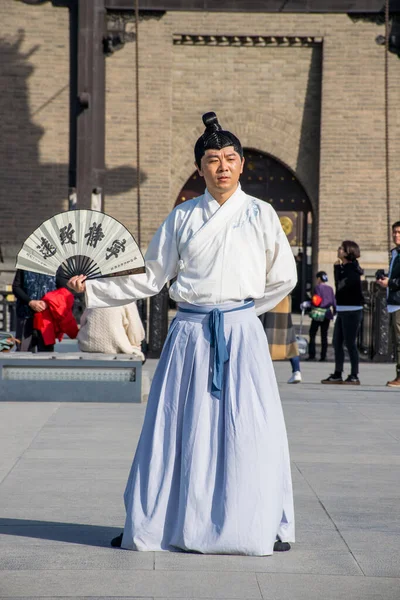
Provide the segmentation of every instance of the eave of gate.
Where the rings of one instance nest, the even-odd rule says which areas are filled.
[[[212,0],[140,0],[140,10],[174,11],[196,11],[219,12],[252,12],[275,13],[280,12],[291,13],[379,13],[382,8],[383,0],[220,0],[216,2]],[[112,10],[132,10],[132,0],[105,0],[106,8]],[[400,0],[391,0],[391,11],[400,10]]]

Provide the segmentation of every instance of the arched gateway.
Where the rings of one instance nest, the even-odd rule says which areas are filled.
[[[312,283],[311,278],[312,250],[311,245],[312,209],[310,200],[303,186],[291,169],[276,158],[266,153],[247,148],[244,152],[245,162],[244,170],[241,176],[241,184],[244,191],[249,194],[270,203],[277,212],[294,253],[298,261],[298,269],[299,283],[293,293],[293,310],[299,310],[299,303],[305,298],[306,290]],[[176,200],[175,206],[181,203],[204,193],[204,179],[195,172],[186,182]]]

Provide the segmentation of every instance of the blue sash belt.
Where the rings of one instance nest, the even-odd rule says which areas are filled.
[[[217,308],[211,310],[203,309],[198,306],[192,309],[188,309],[179,307],[179,312],[188,313],[205,314],[209,314],[210,346],[214,348],[213,358],[212,379],[211,394],[218,398],[221,398],[221,393],[223,380],[224,364],[229,360],[229,356],[224,333],[224,313],[234,312],[250,308],[254,306],[254,301],[246,301],[246,302],[238,307],[233,309],[224,311]]]

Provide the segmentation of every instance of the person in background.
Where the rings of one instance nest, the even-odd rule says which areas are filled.
[[[81,318],[80,329],[78,335],[78,343],[80,351],[87,352],[98,352],[110,354],[134,354],[139,360],[144,361],[144,355],[141,350],[141,343],[145,336],[144,328],[137,309],[136,301],[126,305],[120,306],[101,308],[86,308]]]
[[[302,379],[300,364],[300,357],[291,315],[291,299],[288,295],[273,309],[260,315],[259,317],[262,323],[267,336],[271,358],[273,360],[285,360],[289,359],[292,367],[292,374],[288,381],[289,384],[301,383]]]
[[[314,289],[313,296],[319,299],[318,308],[321,309],[321,320],[311,317],[311,324],[309,332],[309,355],[307,360],[315,360],[316,354],[316,346],[315,342],[318,329],[320,329],[321,335],[321,350],[320,363],[326,360],[328,344],[328,332],[330,323],[333,318],[336,307],[335,295],[332,287],[328,283],[328,277],[326,271],[319,271],[316,276],[317,284]],[[325,310],[325,315],[322,314]]]
[[[361,324],[364,299],[361,286],[361,276],[363,272],[358,262],[360,255],[360,248],[354,241],[344,240],[338,249],[338,259],[334,266],[334,272],[336,291],[336,306],[337,316],[334,328],[333,341],[335,356],[335,372],[320,382],[324,384],[339,384],[360,385],[358,376],[359,358],[356,341],[358,332]],[[349,354],[351,365],[351,373],[344,382],[342,375],[344,366],[344,346],[346,346]]]
[[[396,376],[393,380],[386,382],[388,387],[400,387],[400,257],[400,221],[396,221],[392,226],[392,236],[395,247],[391,253],[391,259],[389,267],[389,273],[386,277],[383,272],[377,274],[377,283],[387,290],[387,308],[390,318],[390,325],[395,343],[396,369]]]
[[[40,332],[34,329],[33,322],[35,313],[39,313],[47,309],[47,303],[41,300],[46,293],[56,289],[56,278],[52,276],[17,269],[12,286],[13,293],[17,299],[16,306],[16,314],[17,318],[16,329],[17,347],[17,351],[29,352],[37,350],[39,352],[52,352],[54,349],[54,345],[46,345]]]

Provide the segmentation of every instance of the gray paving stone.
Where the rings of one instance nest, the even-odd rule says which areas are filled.
[[[399,549],[400,532],[398,526],[394,532],[389,530],[381,531],[371,527],[367,529],[345,529],[341,531],[342,535],[365,574],[370,577],[395,577],[400,578]]]
[[[361,530],[379,530],[385,532],[395,532],[400,536],[400,507],[398,496],[394,492],[391,498],[370,498],[359,495],[351,497],[344,494],[341,497],[337,496],[327,497],[322,499],[328,514],[338,529],[342,532],[348,529],[352,529],[357,528]]]
[[[362,386],[357,389],[334,389],[316,383],[332,370],[332,365],[303,364],[304,383],[298,386],[287,385],[289,363],[276,363],[290,445],[295,502],[297,542],[289,553],[268,557],[212,556],[178,553],[137,553],[112,549],[108,545],[111,538],[120,532],[125,518],[122,495],[145,413],[143,405],[112,404],[0,403],[0,471],[5,477],[0,486],[0,556],[7,558],[0,570],[0,597],[49,598],[102,598],[213,599],[226,600],[260,598],[273,599],[308,600],[400,600],[400,505],[398,501],[400,474],[400,396],[383,385],[393,374],[393,365],[362,365]]]
[[[297,536],[297,541],[289,552],[281,553],[276,553],[272,556],[264,557],[236,556],[218,556],[176,553],[155,553],[155,569],[171,571],[179,570],[200,571],[222,571],[284,573],[304,573],[350,575],[362,575],[363,573],[340,535],[335,531],[314,530],[305,532]]]
[[[112,538],[119,534],[119,530],[109,528],[109,532],[102,537],[87,536],[86,540],[82,535],[80,543],[75,543],[78,536],[73,534],[73,532],[63,531],[54,532],[54,529],[45,535],[57,537],[57,532],[63,541],[57,542],[47,539],[23,537],[8,539],[4,535],[0,541],[0,553],[2,557],[0,564],[0,583],[2,577],[1,572],[5,570],[29,570],[33,571],[48,570],[74,570],[112,569],[117,571],[121,569],[144,570],[153,570],[154,564],[153,552],[134,552],[111,548],[109,543]],[[41,530],[41,535],[47,532]]]
[[[315,575],[271,574],[257,574],[257,579],[260,585],[263,599],[268,600],[281,600],[285,598],[293,600],[399,600],[400,580],[387,578],[357,577],[350,577]]]
[[[24,495],[29,492],[29,505],[26,510],[43,510],[45,506],[49,511],[53,509],[62,508],[66,514],[76,513],[78,508],[91,507],[94,511],[99,508],[106,509],[106,507],[112,507],[122,502],[122,496],[124,489],[122,485],[112,490],[104,481],[100,485],[96,483],[85,483],[81,486],[72,484],[74,483],[70,481],[64,483],[58,488],[44,485],[42,489],[34,490],[24,490],[22,486],[14,485],[11,490],[6,490],[2,497],[2,503],[5,502],[5,507],[2,511],[3,515],[9,517],[12,512],[25,507],[27,503]]]
[[[112,596],[141,596],[179,598],[203,598],[260,599],[261,595],[255,574],[250,573],[180,572],[147,571],[135,570],[119,570],[116,578],[114,570],[99,569],[90,571],[70,570],[13,571],[7,570],[1,572],[0,592],[3,596],[35,596],[99,596],[103,597]]]
[[[68,513],[63,505],[55,506],[25,508],[21,507],[12,511],[12,509],[3,509],[1,514],[5,517],[0,519],[0,523],[7,521],[8,524],[22,524],[28,521],[37,521],[41,523],[55,523],[73,525],[86,525],[122,528],[125,520],[125,511],[121,500],[119,503],[114,506],[101,505],[92,507],[86,506],[68,507]]]
[[[400,483],[400,466],[390,465],[370,465],[366,460],[367,464],[359,465],[348,464],[346,465],[309,463],[305,464],[296,462],[296,464],[303,476],[309,483],[320,497],[325,496],[331,497],[336,495],[353,497],[358,495],[379,498],[389,497],[398,494]]]
[[[27,452],[18,462],[13,472],[13,478],[23,478],[25,482],[32,481],[37,477],[37,472],[41,471],[41,477],[50,479],[54,478],[61,479],[70,477],[76,479],[88,480],[93,477],[108,480],[113,477],[118,479],[120,471],[130,468],[132,460],[130,457],[108,458],[105,457],[97,458],[81,456],[80,458],[60,459],[56,459],[51,457],[39,459],[29,457]]]
[[[0,482],[4,480],[19,458],[29,447],[35,438],[51,416],[57,410],[58,404],[56,403],[51,405],[43,404],[32,405],[26,404],[19,405],[0,402]]]
[[[109,451],[105,451],[105,443],[89,444],[85,445],[85,442],[81,442],[79,445],[72,442],[70,446],[66,447],[57,447],[56,441],[29,448],[26,454],[29,458],[42,459],[55,458],[61,460],[65,458],[70,459],[79,459],[80,457],[89,458],[97,458],[115,456],[116,458],[125,457],[133,457],[137,441],[134,439],[134,444],[131,443],[132,448],[126,448],[124,452],[116,443]]]
[[[294,489],[294,500],[296,520],[296,532],[311,531],[331,530],[335,529],[335,525],[330,516],[322,506],[316,497],[311,495],[297,495],[296,486]]]
[[[330,464],[334,463],[340,465],[354,464],[356,465],[365,464],[367,459],[369,465],[389,465],[400,466],[400,454],[398,448],[392,448],[396,454],[389,454],[382,448],[379,454],[375,452],[363,453],[353,453],[355,452],[342,453],[320,450],[317,453],[315,450],[307,452],[303,451],[304,446],[291,444],[291,456],[292,460],[299,464],[309,462],[309,463]]]
[[[339,461],[342,454],[358,457],[358,463],[362,458],[366,464],[370,455],[373,459],[377,456],[395,455],[399,457],[399,447],[398,440],[392,437],[389,440],[387,434],[382,434],[378,436],[372,435],[368,430],[364,432],[350,433],[346,436],[326,431],[324,437],[316,438],[309,442],[305,438],[291,437],[290,446],[292,459],[296,459],[297,452],[306,450],[313,452],[315,457],[323,455],[327,452],[337,454]]]

